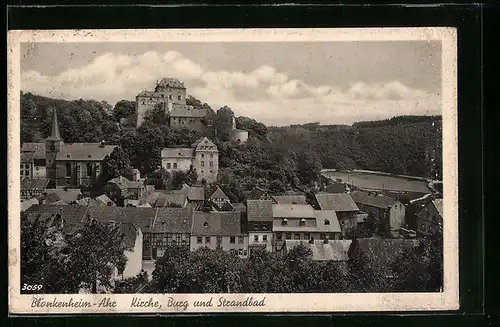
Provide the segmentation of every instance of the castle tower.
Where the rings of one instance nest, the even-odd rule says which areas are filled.
[[[57,112],[55,108],[53,110],[52,124],[51,135],[45,139],[46,157],[46,165],[47,177],[49,180],[51,185],[56,185],[56,176],[57,178],[56,169],[56,159],[57,153],[61,151],[63,145],[63,141],[60,135],[58,123]]]

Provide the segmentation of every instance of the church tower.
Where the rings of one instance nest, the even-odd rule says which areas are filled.
[[[52,124],[51,135],[45,139],[46,159],[46,166],[47,176],[50,185],[56,186],[56,180],[57,176],[56,169],[56,158],[57,154],[62,150],[63,141],[60,135],[57,114],[55,107],[53,110]]]

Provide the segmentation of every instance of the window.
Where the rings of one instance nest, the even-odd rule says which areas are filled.
[[[304,235],[304,239],[307,240],[311,239],[310,238],[310,234],[309,233],[305,233]]]
[[[204,173],[204,171],[202,169],[201,172],[202,176]]]
[[[177,163],[173,163],[173,168],[176,169],[177,169]]]
[[[212,159],[214,155],[212,154],[210,154],[210,158]]]
[[[235,243],[235,238],[236,237],[232,236],[230,238],[230,243],[233,244]]]
[[[176,237],[176,241],[179,242],[181,241],[181,234],[177,234]]]
[[[204,158],[204,154],[201,154],[201,157]]]
[[[242,249],[238,249],[238,255],[242,256],[243,254],[243,250]]]
[[[100,164],[98,163],[97,162],[95,168],[96,172],[96,176],[99,176],[100,174]]]
[[[267,242],[267,235],[264,235],[262,236],[263,242]]]
[[[334,233],[330,233],[329,235],[329,239],[333,240],[334,238],[335,240],[335,234]]]
[[[286,233],[286,239],[289,240],[291,239],[291,233]]]
[[[204,167],[204,161],[201,161],[201,167]]]
[[[180,95],[178,95],[178,100],[182,100],[182,96]]]
[[[164,94],[161,94],[161,97],[164,98]]]
[[[324,224],[326,225],[330,225],[330,221],[327,219],[325,219]]]
[[[80,176],[81,168],[80,164],[77,164],[76,167],[76,172],[77,176]]]
[[[247,256],[247,250],[243,250],[243,255],[246,256]]]
[[[169,100],[172,100],[173,99],[172,95],[170,95],[168,96]]]
[[[254,242],[258,242],[259,240],[259,236],[258,235],[254,235]]]
[[[244,237],[242,236],[238,236],[238,244],[243,244],[244,242]]]
[[[71,177],[72,173],[71,175],[71,165],[70,163],[66,163],[66,175],[67,177]]]
[[[205,243],[209,244],[211,241],[211,237],[205,237]]]
[[[277,233],[276,236],[277,236],[277,240],[282,240],[282,233]]]
[[[294,233],[294,239],[296,240],[300,240],[300,233]]]
[[[89,177],[93,176],[92,175],[92,165],[91,163],[87,163],[86,165],[87,175]]]
[[[166,165],[167,169],[171,169],[171,163],[167,163]]]
[[[327,237],[326,236],[325,233],[321,233],[320,235],[320,239],[323,240]]]

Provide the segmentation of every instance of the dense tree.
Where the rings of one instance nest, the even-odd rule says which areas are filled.
[[[150,293],[152,290],[148,275],[148,272],[143,271],[135,277],[128,278],[124,280],[115,281],[115,285],[113,289],[113,293],[120,294],[127,294],[146,293]]]
[[[105,157],[102,163],[102,169],[100,177],[99,184],[102,185],[111,179],[119,176],[123,176],[127,178],[131,178],[132,174],[132,166],[129,158],[127,153],[122,149],[120,147],[116,147],[111,154]]]
[[[163,125],[168,125],[169,123],[169,113],[166,106],[166,103],[157,103],[153,108],[147,111],[145,116],[145,120],[150,121],[156,124]]]
[[[230,107],[224,106],[217,111],[215,119],[214,126],[217,132],[217,138],[222,141],[229,141],[230,139],[232,129],[233,125],[234,113]]]
[[[419,245],[416,249],[408,249],[401,253],[393,265],[393,269],[397,275],[397,290],[412,291],[438,291],[442,290],[443,282],[443,248],[442,237],[436,236],[432,236],[426,239],[422,239]]]
[[[113,115],[116,121],[120,121],[121,118],[131,118],[135,116],[136,111],[135,106],[135,102],[127,100],[121,100],[116,103],[116,104],[113,111]]]
[[[105,223],[98,222],[92,220],[75,232],[68,240],[68,256],[67,261],[71,267],[71,273],[76,274],[75,278],[86,287],[91,288],[92,293],[96,293],[98,286],[108,290],[111,286],[111,280],[117,268],[118,275],[122,273],[127,260],[124,254],[125,247],[123,241],[123,235],[120,231],[120,227]]]

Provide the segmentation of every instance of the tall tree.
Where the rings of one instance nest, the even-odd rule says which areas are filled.
[[[120,230],[120,226],[115,226],[107,223],[103,223],[92,220],[75,232],[68,241],[69,252],[68,255],[68,263],[71,267],[71,272],[77,275],[81,283],[87,287],[91,288],[92,293],[96,293],[99,286],[108,289],[111,287],[111,281],[117,268],[118,274],[122,273],[127,260],[124,254],[125,248],[123,240],[124,237]]]
[[[229,141],[233,125],[234,113],[230,107],[224,106],[217,111],[214,124],[217,132],[217,138],[223,141]]]
[[[132,168],[130,160],[127,154],[124,150],[117,146],[110,155],[105,157],[102,163],[102,170],[100,179],[100,183],[103,184],[113,178],[120,176],[131,178],[132,174]]]
[[[116,121],[120,121],[121,118],[130,118],[135,116],[136,111],[135,106],[135,102],[126,100],[121,100],[116,103],[116,104],[113,111],[113,115]]]

